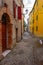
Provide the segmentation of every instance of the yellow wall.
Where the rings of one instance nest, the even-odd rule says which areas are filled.
[[[43,37],[43,14],[38,14],[38,36]]]
[[[39,37],[43,37],[43,14],[38,14],[38,22],[35,18],[34,29],[34,35]],[[38,28],[38,29],[35,28],[39,27]]]
[[[33,10],[31,11],[31,13],[30,13],[30,18],[29,21],[31,22],[29,23],[30,32],[32,32],[32,27],[34,27],[34,32],[33,32],[35,36],[38,36],[38,37],[43,37],[43,0],[36,0],[34,7],[33,7]],[[34,23],[32,23],[32,20],[34,20]],[[32,14],[32,12],[34,13]],[[30,24],[31,23],[31,24]]]
[[[36,14],[36,13],[38,10],[37,0],[34,5],[34,14]]]
[[[43,0],[37,0],[38,4],[38,9],[39,13],[43,13]]]
[[[38,32],[36,28],[37,28],[38,24],[38,19],[37,21],[38,14],[38,10],[37,1],[34,6],[34,16],[33,14],[34,18],[34,35],[37,35],[37,31]]]
[[[29,18],[29,30],[32,34],[33,22],[33,11],[32,11]]]
[[[43,25],[42,27],[43,21],[43,10],[42,6],[43,4],[43,0],[36,0],[38,1],[38,5],[37,2],[34,7],[35,11],[33,12],[35,12],[34,16],[35,14],[34,19],[34,32],[35,36],[42,37],[43,37],[43,30],[42,29]],[[38,15],[38,19],[37,21],[37,17]],[[37,28],[38,26],[38,30]],[[36,10],[37,10],[37,11],[36,12]]]

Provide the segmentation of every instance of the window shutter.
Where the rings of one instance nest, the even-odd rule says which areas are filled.
[[[21,21],[22,15],[21,10],[21,6],[18,6],[18,19],[20,19]]]

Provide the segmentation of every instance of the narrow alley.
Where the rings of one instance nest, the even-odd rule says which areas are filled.
[[[0,0],[0,65],[43,65],[43,0]]]
[[[36,45],[37,41],[36,43],[37,39],[29,33],[27,32],[25,32],[23,36],[21,41],[17,43],[16,42],[16,47],[3,59],[0,63],[0,65],[43,65],[42,62],[43,64],[42,58],[43,60],[43,54],[42,50],[43,48],[39,47],[36,47]]]

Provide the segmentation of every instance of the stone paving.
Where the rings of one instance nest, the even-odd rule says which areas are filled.
[[[17,43],[15,48],[13,49],[12,50],[0,63],[0,65],[39,65],[43,65],[43,52],[42,53],[43,47],[39,48],[37,48],[35,44],[37,40],[36,38],[32,37],[29,33],[25,32],[23,36],[23,39],[18,43]],[[40,57],[42,61],[40,64],[39,60],[40,61]],[[40,55],[40,53],[41,53],[41,54]],[[41,63],[42,63],[42,64],[41,64]]]

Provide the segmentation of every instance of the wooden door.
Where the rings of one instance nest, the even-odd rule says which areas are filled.
[[[12,43],[12,24],[8,24],[8,43],[9,49],[11,49]]]
[[[6,24],[3,23],[2,26],[2,51],[5,51],[6,49]]]

